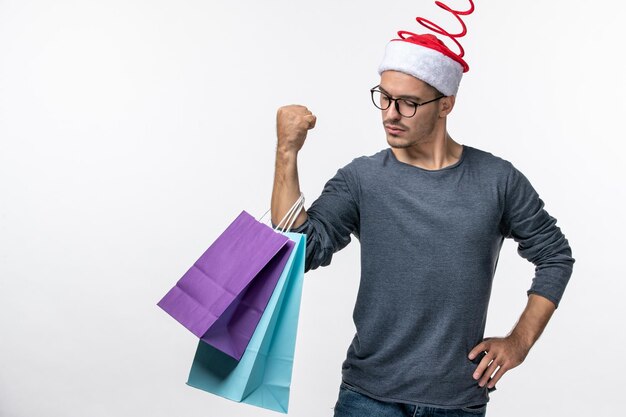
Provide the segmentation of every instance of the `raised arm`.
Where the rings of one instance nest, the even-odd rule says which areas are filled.
[[[304,144],[308,131],[315,126],[316,118],[306,107],[298,105],[290,105],[279,108],[277,114],[277,143],[274,182],[271,203],[272,222],[277,225],[301,194],[299,183],[297,164],[298,153]],[[307,218],[306,210],[302,209],[293,226],[295,228],[303,224]]]

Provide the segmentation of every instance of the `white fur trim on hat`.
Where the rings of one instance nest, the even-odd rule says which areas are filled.
[[[457,62],[440,52],[417,44],[401,40],[395,40],[388,43],[386,48],[384,57],[378,69],[379,74],[385,71],[390,70],[402,72],[415,77],[427,83],[435,88],[445,95],[450,96],[456,95],[459,87],[463,72],[463,67]]]

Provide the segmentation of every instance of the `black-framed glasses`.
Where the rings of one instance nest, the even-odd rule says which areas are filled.
[[[394,103],[396,111],[402,116],[406,118],[412,117],[416,114],[417,108],[424,105],[438,100],[447,96],[442,95],[431,100],[419,103],[403,98],[393,98],[384,92],[378,89],[381,86],[377,85],[370,90],[373,104],[380,110],[386,110],[390,107],[392,102]]]

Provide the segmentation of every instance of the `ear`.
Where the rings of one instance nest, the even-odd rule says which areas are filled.
[[[440,108],[439,117],[444,118],[451,112],[454,106],[455,102],[455,96],[446,96],[440,100]]]

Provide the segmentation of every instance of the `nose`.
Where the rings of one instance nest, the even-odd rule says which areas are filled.
[[[385,110],[387,117],[388,120],[400,120],[402,117],[399,112],[398,109],[398,105],[397,101],[393,101],[389,107]]]

